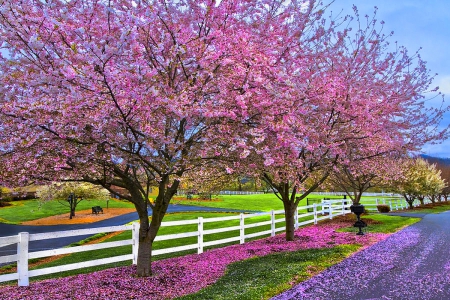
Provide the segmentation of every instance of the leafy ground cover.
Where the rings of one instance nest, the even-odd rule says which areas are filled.
[[[61,204],[57,201],[22,200],[24,201],[15,201],[9,202],[13,205],[0,208],[0,222],[11,224],[20,224],[21,222],[39,219],[57,215],[64,214],[69,212],[69,207]],[[77,211],[89,209],[93,206],[97,206],[115,208],[134,208],[134,205],[126,201],[122,201],[111,199],[107,204],[105,200],[85,200],[80,202],[77,207]]]
[[[88,274],[83,274],[55,279],[50,279],[32,283],[30,287],[5,286],[0,288],[1,299],[38,299],[36,295],[41,295],[43,299],[88,299],[99,298],[122,299],[142,298],[161,299],[170,299],[195,293],[218,281],[226,272],[228,266],[233,263],[249,259],[258,260],[270,254],[292,252],[298,263],[312,258],[319,249],[334,248],[340,245],[356,245],[364,248],[386,238],[389,234],[379,233],[371,233],[364,236],[357,236],[353,233],[336,231],[345,225],[341,223],[326,223],[315,226],[309,226],[296,230],[295,242],[285,242],[283,234],[268,238],[254,241],[241,245],[234,245],[208,251],[200,255],[194,254],[157,261],[153,263],[154,276],[147,278],[136,278],[134,266],[117,267]],[[269,289],[262,291],[261,298],[273,296],[292,285],[304,279],[304,277],[291,274]],[[304,271],[299,272],[305,274],[316,265],[316,259],[312,259],[310,264],[303,264]],[[271,278],[266,276],[258,286],[264,286],[271,282]],[[342,260],[349,252],[337,247],[334,254],[342,252]],[[242,300],[245,294],[239,293],[235,296]],[[247,267],[245,265],[236,267],[241,270]],[[273,260],[267,265],[274,264]],[[331,261],[336,262],[332,257]]]

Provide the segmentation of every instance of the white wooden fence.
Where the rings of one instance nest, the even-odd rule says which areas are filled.
[[[17,243],[17,254],[5,256],[0,256],[0,264],[17,262],[17,272],[0,275],[0,282],[18,280],[18,286],[29,286],[29,278],[43,275],[101,265],[126,261],[131,261],[133,265],[137,263],[139,223],[129,225],[44,233],[31,234],[24,232],[14,236],[0,237],[0,247]],[[277,227],[277,223],[284,222],[284,210],[280,210],[263,213],[243,214],[233,216],[213,218],[200,218],[193,220],[189,220],[166,222],[162,222],[161,227],[197,224],[197,231],[157,236],[154,241],[170,240],[191,237],[197,237],[197,243],[169,248],[153,250],[152,255],[159,255],[196,249],[199,254],[207,247],[236,242],[243,244],[246,240],[268,235],[273,236],[278,232],[286,230],[284,226]],[[132,240],[125,240],[78,246],[39,251],[29,252],[29,242],[34,241],[112,232],[126,231],[132,230]],[[46,268],[29,270],[28,261],[34,259],[101,249],[113,248],[132,244],[132,250],[130,254],[111,257]],[[350,213],[351,200],[325,200],[321,203],[306,206],[298,207],[295,216],[295,228],[309,224],[315,224],[322,219],[331,219],[335,216]],[[229,221],[230,220],[239,220],[239,226],[205,230],[204,223]],[[225,232],[230,231],[240,231],[237,236],[211,241],[203,241],[206,235]],[[270,221],[254,222],[245,222],[246,220],[265,215],[270,215]],[[256,232],[250,233],[245,229],[262,227],[266,227]],[[303,212],[312,207],[313,212]],[[266,228],[270,225],[270,229]]]
[[[375,203],[372,204],[368,204],[364,203],[365,209],[369,211],[377,211],[377,205],[384,204],[382,205],[387,205],[389,206],[391,211],[397,210],[401,210],[409,208],[409,205],[404,198],[392,198],[390,199],[375,199]],[[421,205],[420,201],[416,200],[412,203],[414,207]],[[428,199],[424,199],[424,204],[432,203],[432,201]]]

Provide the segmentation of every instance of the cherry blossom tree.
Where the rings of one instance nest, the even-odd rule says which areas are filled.
[[[265,83],[258,79],[266,72],[270,75],[270,62],[253,33],[256,29],[248,25],[257,18],[258,10],[275,1],[204,1],[190,0],[168,1],[127,1],[123,0],[95,1],[26,0],[19,2],[9,0],[0,3],[0,33],[2,38],[0,64],[0,125],[2,138],[0,144],[2,171],[0,181],[11,185],[53,181],[83,181],[99,185],[135,205],[140,221],[139,244],[137,271],[138,276],[151,276],[151,254],[152,244],[172,197],[176,192],[183,177],[219,157],[225,140],[229,141],[235,131],[242,131],[253,123],[252,119],[269,105]],[[159,193],[153,204],[148,201],[150,187],[158,185]],[[148,207],[153,211],[151,223],[148,218]],[[119,187],[126,192],[122,193],[113,187]]]
[[[425,96],[428,91],[433,78],[418,52],[410,55],[404,47],[392,47],[388,44],[392,34],[384,35],[382,31],[382,23],[377,23],[376,16],[360,18],[356,6],[354,18],[344,19],[344,29],[335,28],[333,21],[327,23],[320,17],[319,26],[313,31],[322,33],[295,45],[283,42],[286,47],[280,63],[290,76],[278,93],[275,101],[279,101],[278,113],[257,132],[261,136],[251,144],[255,151],[254,165],[263,171],[262,178],[271,185],[284,205],[286,221],[286,238],[291,241],[294,237],[294,214],[299,202],[323,183],[332,171],[340,165],[355,170],[366,167],[364,163],[372,158],[397,152],[417,151],[425,142],[438,141],[445,137],[447,129],[440,131],[436,129],[448,107],[429,108],[425,106]],[[351,156],[352,149],[358,149],[358,157]],[[304,185],[309,178],[309,186]]]

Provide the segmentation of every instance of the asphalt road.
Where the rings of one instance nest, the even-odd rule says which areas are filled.
[[[338,300],[357,299],[378,299],[413,300],[417,299],[430,300],[443,300],[450,299],[450,211],[444,213],[424,215],[421,221],[406,228],[392,235],[386,239],[348,258],[342,262],[331,267],[314,277],[273,298],[274,300],[289,299],[334,299]]]
[[[123,225],[135,220],[138,220],[138,216],[137,212],[133,212],[108,219],[88,224],[57,225],[45,226],[15,225],[0,223],[0,237],[16,235],[21,232],[27,232],[31,234],[38,233],[44,233],[48,232],[72,230],[101,227]],[[60,248],[89,237],[90,235],[80,236],[36,241],[29,242],[29,251],[31,252],[43,250]],[[182,212],[197,212],[201,211],[210,212],[249,212],[239,210],[215,208],[195,206],[175,205],[169,205],[167,213]],[[17,246],[15,244],[3,247],[0,247],[0,256],[11,255],[17,253]],[[153,214],[152,213],[151,209],[149,209],[149,215]]]

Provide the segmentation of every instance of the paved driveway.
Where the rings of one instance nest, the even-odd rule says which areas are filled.
[[[394,234],[385,240],[370,247],[331,267],[320,274],[296,286],[282,294],[272,298],[276,300],[287,299],[385,299],[402,299],[445,300],[450,299],[450,211],[445,213],[425,215],[421,221]]]
[[[138,216],[137,212],[133,212],[93,223],[87,224],[58,225],[46,226],[15,225],[0,223],[0,237],[15,235],[21,232],[38,233],[72,230],[91,228],[123,225],[135,220],[138,220]],[[30,252],[49,249],[54,249],[63,247],[91,236],[90,234],[85,236],[79,236],[30,242],[29,248]],[[177,205],[169,205],[167,213],[182,212],[197,212],[201,211],[208,212],[249,212],[239,210],[215,208],[195,206]],[[17,246],[15,244],[3,247],[0,247],[0,256],[15,254],[17,251]],[[152,214],[151,208],[148,215]]]

